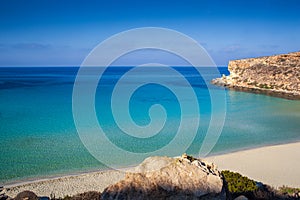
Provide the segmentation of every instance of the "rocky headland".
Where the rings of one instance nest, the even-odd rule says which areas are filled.
[[[224,75],[220,78],[212,80],[213,84],[226,87],[230,89],[259,93],[290,99],[295,99],[300,100],[300,52],[295,52],[293,53],[283,54],[264,57],[235,60],[229,62],[228,67],[230,73],[229,77]]]

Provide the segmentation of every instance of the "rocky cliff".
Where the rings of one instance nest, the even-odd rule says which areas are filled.
[[[276,96],[292,99],[300,99],[300,52],[264,57],[245,59],[229,61],[228,68],[230,72],[229,76],[223,76],[219,78],[212,80],[213,84],[219,85],[234,89],[263,93]]]

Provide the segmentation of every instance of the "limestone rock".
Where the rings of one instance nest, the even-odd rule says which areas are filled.
[[[248,200],[248,198],[243,195],[242,195],[240,196],[239,196],[233,200]]]
[[[212,80],[213,84],[235,89],[263,93],[282,97],[292,99],[300,99],[300,52],[295,52],[293,53],[255,58],[236,60],[230,61],[228,65],[228,69],[230,72],[230,76],[223,76],[219,78]]]
[[[102,194],[102,200],[111,199],[226,199],[226,193],[223,184],[223,180],[215,165],[204,161],[183,155],[181,158],[153,157],[148,158],[135,169],[135,173],[127,173],[125,179],[117,183],[106,188]]]
[[[7,195],[6,194],[6,190],[1,184],[0,189],[0,200],[10,200],[11,198]]]

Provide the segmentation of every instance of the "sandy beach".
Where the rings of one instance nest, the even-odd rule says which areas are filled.
[[[39,196],[46,196],[50,197],[50,196],[58,198],[59,197],[64,197],[68,195],[70,196],[88,191],[102,191],[109,185],[117,182],[125,177],[125,173],[121,171],[113,170],[106,170],[108,171],[103,171],[87,173],[77,175],[73,175],[46,179],[27,182],[10,185],[4,186],[6,194],[11,197],[14,197],[20,192],[27,190],[33,191],[35,193]]]
[[[206,158],[206,160],[216,163],[221,171],[227,169],[229,170],[238,172],[253,179],[275,187],[285,185],[293,187],[300,187],[300,169],[300,142],[289,144],[270,146],[242,151],[221,155]],[[74,195],[78,193],[82,193],[88,191],[102,191],[109,185],[119,181],[125,177],[124,172],[111,170],[109,171],[93,172],[44,180],[5,186],[7,195],[13,197],[18,193],[25,190],[30,190],[41,196],[48,196],[63,197],[67,195]]]
[[[217,164],[220,170],[229,169],[229,170],[241,173],[243,175],[258,181],[262,182],[271,186],[278,187],[285,185],[300,188],[300,146],[300,142],[294,143],[264,147],[242,151],[221,155],[210,157],[206,159]]]

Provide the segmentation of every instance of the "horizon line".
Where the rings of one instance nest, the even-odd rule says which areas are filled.
[[[81,65],[5,65],[1,66],[0,64],[0,68],[17,67],[82,67]],[[116,65],[100,66],[92,65],[86,66],[86,64],[84,67],[137,67],[142,65]],[[166,68],[167,67],[194,67],[196,66],[190,65],[165,65]],[[225,64],[221,65],[216,64],[215,66],[199,66],[196,67],[214,67],[216,66],[219,67],[228,67],[228,64],[224,65]],[[164,66],[148,66],[151,67],[164,67]]]

